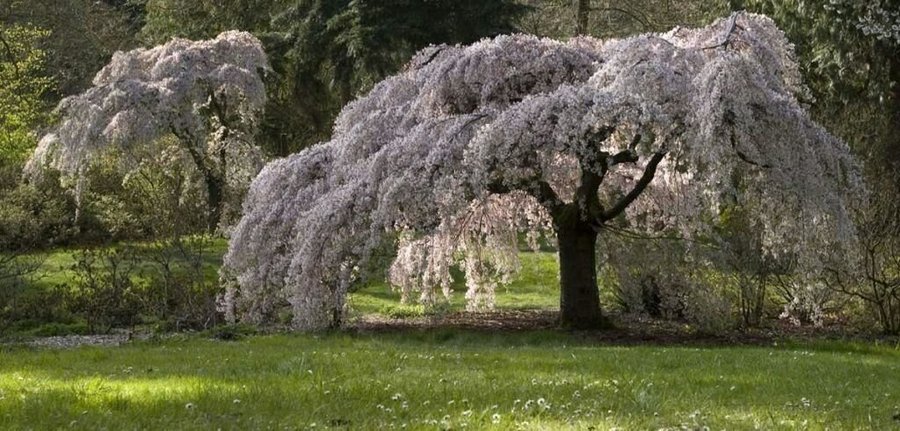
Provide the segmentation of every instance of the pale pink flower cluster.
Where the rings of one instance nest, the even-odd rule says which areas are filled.
[[[268,165],[254,182],[225,259],[225,275],[234,280],[231,305],[237,316],[255,321],[264,320],[281,300],[291,303],[296,327],[311,329],[341,324],[350,278],[385,241],[400,238],[401,249],[390,277],[408,300],[415,291],[426,302],[434,301],[434,289],[447,287],[449,265],[456,262],[466,271],[471,308],[491,307],[494,287],[517,268],[517,232],[552,229],[546,208],[571,202],[585,172],[601,178],[598,199],[609,210],[633,189],[654,159],[662,159],[655,178],[639,198],[627,206],[624,223],[634,229],[676,228],[686,235],[710,232],[702,228],[727,205],[754,203],[753,221],[764,229],[768,252],[802,254],[804,263],[815,267],[818,251],[854,237],[846,203],[862,190],[857,169],[846,146],[812,121],[796,97],[804,91],[790,44],[769,18],[750,14],[738,14],[701,29],[681,29],[605,42],[582,37],[566,43],[522,35],[500,37],[467,46],[436,46],[420,52],[404,71],[380,83],[371,93],[347,106],[339,117],[332,140]]]
[[[188,151],[205,158],[210,168],[222,170],[227,180],[247,185],[262,164],[262,155],[252,141],[266,97],[262,73],[269,68],[267,58],[259,40],[247,32],[229,31],[207,41],[193,41],[178,39],[157,47],[116,53],[109,64],[95,76],[92,87],[83,93],[63,99],[58,108],[62,121],[53,131],[42,139],[29,165],[29,171],[36,174],[49,165],[70,174],[77,174],[104,150],[113,148],[135,154],[136,148],[170,134],[175,134]]]

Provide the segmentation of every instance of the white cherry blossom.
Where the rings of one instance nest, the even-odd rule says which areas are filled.
[[[803,263],[814,268],[824,248],[853,239],[847,203],[863,192],[858,170],[845,144],[812,121],[797,97],[804,90],[790,43],[768,17],[741,13],[699,29],[681,29],[618,40],[579,39],[563,42],[521,35],[499,37],[466,46],[435,46],[420,52],[403,72],[387,79],[342,111],[331,140],[268,165],[252,184],[243,217],[232,237],[223,275],[234,282],[228,296],[235,315],[254,321],[266,320],[280,301],[290,302],[296,327],[314,329],[340,324],[348,288],[356,272],[386,240],[401,247],[389,276],[407,300],[435,301],[437,288],[447,292],[450,265],[457,264],[466,272],[470,308],[491,308],[494,286],[507,281],[517,268],[518,233],[557,234],[561,255],[562,321],[599,317],[594,264],[594,240],[612,223],[634,229],[672,229],[688,236],[711,235],[707,227],[726,206],[751,202],[758,210],[750,220],[764,231],[767,252],[801,254]]]

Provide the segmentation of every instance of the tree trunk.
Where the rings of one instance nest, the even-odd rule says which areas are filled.
[[[211,173],[204,176],[207,188],[208,197],[208,203],[207,228],[210,233],[215,232],[221,220],[223,210],[225,187],[225,180]]]
[[[885,152],[888,167],[895,172],[900,166],[900,58],[894,57],[891,61],[889,67],[889,74],[892,82],[892,86],[890,92],[891,99],[890,104],[891,119],[889,127],[890,131],[886,145]],[[900,178],[893,178],[895,185],[900,185]],[[900,55],[900,50],[896,50],[895,55]]]
[[[597,233],[588,223],[579,220],[557,226],[557,231],[560,265],[560,324],[564,327],[576,329],[596,329],[608,327],[608,323],[601,312],[596,271],[596,245]]]
[[[575,0],[576,4],[576,35],[587,35],[589,30],[590,0]]]
[[[173,134],[178,137],[185,149],[191,157],[196,167],[203,176],[207,189],[207,204],[208,208],[207,219],[207,228],[210,233],[214,233],[218,227],[221,220],[226,188],[224,150],[220,155],[220,168],[218,171],[208,159],[199,149],[204,147],[204,143],[201,140],[193,138],[190,133],[183,133],[178,130],[173,128]]]

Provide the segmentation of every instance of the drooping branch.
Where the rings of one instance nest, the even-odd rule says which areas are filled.
[[[129,154],[172,133],[176,136],[206,181],[212,218],[221,214],[226,190],[235,190],[237,198],[261,166],[263,156],[250,139],[234,139],[255,133],[266,98],[265,86],[262,77],[269,66],[261,42],[249,33],[230,31],[206,41],[173,40],[161,46],[118,53],[95,77],[93,87],[80,94],[66,98],[59,105],[61,120],[54,130],[42,139],[26,168],[27,175],[40,176],[48,166],[78,177],[105,148],[117,148]],[[220,220],[210,219],[210,227],[215,228]]]
[[[405,251],[404,271],[425,294],[463,248],[486,250],[488,260],[503,256],[503,268],[514,268],[521,226],[538,227],[547,233],[561,226],[576,237],[628,212],[635,215],[628,228],[653,230],[662,225],[685,234],[703,229],[695,224],[711,219],[733,197],[768,204],[766,190],[784,190],[799,198],[777,209],[802,220],[765,225],[769,237],[811,242],[829,235],[808,235],[810,214],[835,214],[818,222],[838,239],[849,233],[846,201],[856,187],[822,167],[839,168],[853,178],[855,171],[847,148],[816,125],[792,95],[798,87],[789,42],[769,18],[740,14],[704,28],[639,36],[609,44],[582,37],[563,43],[526,36],[504,36],[470,45],[423,51],[399,74],[375,86],[371,93],[346,106],[336,124],[332,140],[271,164],[254,180],[241,223],[234,230],[224,268],[238,280],[230,294],[240,312],[252,319],[278,300],[291,302],[295,326],[307,329],[329,327],[343,308],[343,291],[323,282],[322,275],[373,252],[369,249],[399,234],[420,245]],[[763,154],[773,167],[744,180],[747,187],[734,191],[731,179],[746,172],[728,142],[731,130],[737,131],[744,154]],[[498,282],[468,257],[466,278],[473,285]],[[628,142],[610,138],[606,124],[643,133]],[[703,49],[720,41],[724,30],[730,51]],[[583,241],[578,253],[590,253],[594,241]],[[733,108],[735,116],[725,121],[720,112]],[[756,112],[750,103],[774,107]],[[471,123],[471,116],[485,113],[490,116]],[[818,157],[793,157],[800,150]],[[453,236],[459,226],[473,231]],[[475,220],[461,220],[478,210]],[[668,155],[678,163],[661,163]]]
[[[650,160],[641,177],[632,190],[623,197],[614,205],[608,210],[603,212],[599,219],[604,222],[614,219],[627,209],[645,190],[653,180],[660,162],[665,158],[667,152],[658,152],[653,155]]]
[[[739,27],[736,22],[739,13],[733,13],[727,21],[725,29],[723,33],[722,40],[717,44],[705,47],[704,46],[704,50],[715,49],[721,47],[727,49],[730,43],[731,36],[735,29]]]
[[[489,184],[486,188],[491,194],[507,194],[519,190],[524,191],[536,199],[541,206],[542,206],[552,215],[559,213],[566,203],[559,197],[552,187],[547,181],[541,180],[535,180],[527,184],[517,185],[513,187],[506,185],[501,182],[496,182]]]
[[[731,145],[739,159],[748,164],[759,167],[767,169],[773,168],[770,164],[762,163],[757,162],[751,159],[738,148],[737,141],[733,132],[730,137],[730,141]]]

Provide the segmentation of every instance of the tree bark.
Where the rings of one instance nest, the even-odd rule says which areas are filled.
[[[608,322],[601,311],[597,281],[596,246],[597,233],[590,224],[578,218],[577,208],[569,208],[571,215],[557,226],[557,234],[560,264],[560,326],[575,329],[598,329],[608,327]]]
[[[900,166],[900,58],[894,56],[889,65],[889,73],[892,83],[890,94],[891,98],[890,106],[891,117],[890,126],[891,130],[886,144],[885,153],[889,168],[895,172]],[[900,186],[900,178],[894,178],[895,186]],[[895,55],[900,55],[900,48],[893,51]]]
[[[208,208],[207,217],[207,228],[210,233],[214,233],[218,227],[221,219],[225,195],[226,181],[224,175],[217,171],[197,149],[197,146],[192,145],[190,140],[180,136],[176,133],[181,139],[197,168],[203,176],[207,191],[207,204]],[[221,170],[224,171],[224,163]]]
[[[207,188],[208,208],[207,229],[211,233],[215,232],[221,220],[224,201],[225,187],[225,180],[213,174],[205,175],[205,180]]]
[[[576,35],[587,35],[589,30],[590,0],[575,0],[576,4]]]

